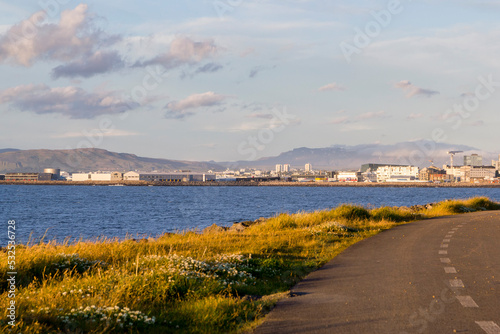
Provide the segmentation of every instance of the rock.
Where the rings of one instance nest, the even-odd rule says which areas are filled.
[[[239,233],[244,231],[244,230],[249,226],[243,223],[245,222],[239,222],[241,223],[235,222],[229,229],[228,231],[231,232],[237,232]]]
[[[414,210],[413,209],[406,206],[401,206],[403,207],[399,207],[400,210],[404,212],[414,212]]]
[[[241,298],[242,301],[256,301],[262,299],[262,296],[258,295],[246,295]]]
[[[338,230],[344,232],[357,232],[358,230],[358,229],[346,226],[335,221],[330,221],[326,223],[326,224],[332,227],[336,230]]]
[[[256,224],[256,221],[244,221],[240,223],[242,224],[246,227],[248,227]]]
[[[262,217],[259,218],[254,221],[256,223],[262,223],[268,220],[266,219],[268,218]]]
[[[205,234],[216,233],[220,233],[225,231],[229,229],[226,227],[219,226],[214,223],[210,226],[204,229],[202,233]]]

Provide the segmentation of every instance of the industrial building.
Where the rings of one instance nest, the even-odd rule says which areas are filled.
[[[380,164],[372,163],[368,163],[366,164],[362,164],[360,170],[361,173],[364,173],[368,171],[368,170],[375,171],[380,167],[384,167],[389,165],[385,164]],[[406,165],[402,165],[392,164],[389,166],[402,167]]]
[[[337,174],[337,180],[340,182],[357,182],[361,181],[361,172],[353,171],[339,171]]]
[[[414,180],[418,178],[419,174],[419,168],[414,166],[399,166],[387,165],[378,167],[376,171],[377,177],[377,182],[385,182],[389,180],[394,181],[395,179],[406,180]]]
[[[73,173],[72,176],[72,181],[78,182],[93,181],[105,181],[109,182],[114,181],[119,181],[123,180],[123,177],[124,173],[120,172],[98,172],[92,173],[88,172],[90,173]]]
[[[61,178],[61,171],[60,169],[52,168],[45,168],[43,173],[47,174],[51,174],[51,180],[60,180]]]
[[[137,181],[160,182],[200,182],[215,181],[216,177],[215,174],[195,173],[147,173],[141,172],[131,171],[123,174],[123,179],[126,181]]]
[[[31,172],[21,173],[23,172],[6,173],[2,179],[0,176],[0,180],[11,181],[22,181],[26,182],[43,181],[52,181],[61,180],[60,169],[49,168],[45,168],[43,173]]]
[[[5,181],[22,181],[26,182],[45,181],[51,181],[52,179],[52,174],[48,173],[6,173],[5,176]]]

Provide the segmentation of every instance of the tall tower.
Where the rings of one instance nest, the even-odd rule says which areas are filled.
[[[305,171],[308,172],[312,172],[312,165],[310,163],[306,163],[308,164],[305,164]]]

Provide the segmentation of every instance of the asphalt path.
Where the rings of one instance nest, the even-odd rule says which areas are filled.
[[[277,333],[437,333],[459,333],[500,334],[500,212],[489,211],[430,219],[399,226],[353,245],[322,268],[312,273],[292,289],[292,297],[281,300],[254,333],[258,334]]]

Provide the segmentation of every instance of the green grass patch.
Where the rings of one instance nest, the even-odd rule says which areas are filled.
[[[205,233],[186,232],[164,235],[148,242],[124,241],[106,239],[70,244],[60,244],[53,242],[16,246],[17,288],[16,295],[17,323],[14,333],[73,333],[78,331],[88,333],[237,333],[250,329],[261,321],[280,297],[309,273],[317,269],[352,244],[397,225],[424,218],[474,211],[499,209],[500,205],[480,196],[474,199],[444,201],[427,210],[416,212],[406,208],[385,207],[370,209],[354,205],[342,205],[334,209],[292,214],[281,214],[247,228],[242,232],[223,232]],[[7,252],[0,252],[0,332],[9,332],[8,317]]]

